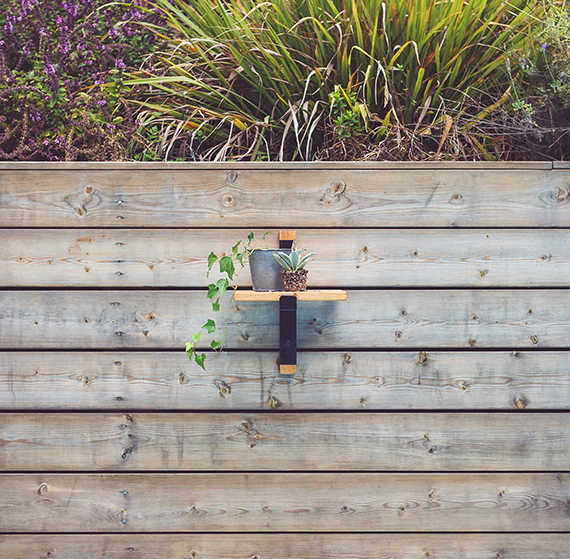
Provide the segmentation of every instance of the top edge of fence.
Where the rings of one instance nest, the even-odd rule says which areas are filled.
[[[206,170],[219,171],[235,169],[244,170],[269,171],[280,170],[305,170],[309,171],[324,170],[422,170],[436,170],[440,171],[449,170],[492,170],[497,171],[570,169],[570,162],[489,162],[475,161],[471,162],[457,161],[384,162],[378,161],[360,162],[215,162],[80,162],[24,162],[0,162],[0,171],[65,171],[117,171],[122,170],[139,171],[160,170],[177,171]]]

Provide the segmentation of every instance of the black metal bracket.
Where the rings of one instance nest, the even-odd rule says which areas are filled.
[[[279,300],[279,319],[280,341],[280,374],[292,375],[296,373],[297,357],[297,297],[293,294],[283,294]]]

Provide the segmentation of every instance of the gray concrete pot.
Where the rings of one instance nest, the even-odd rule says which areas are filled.
[[[284,291],[284,286],[280,271],[283,269],[275,259],[274,254],[281,252],[289,254],[291,250],[269,249],[256,249],[250,254],[249,259],[253,290],[256,291]]]

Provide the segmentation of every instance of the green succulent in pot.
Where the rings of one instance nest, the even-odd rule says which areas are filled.
[[[312,260],[316,253],[310,253],[303,255],[306,249],[296,249],[295,245],[290,253],[278,252],[273,255],[283,269],[281,273],[283,280],[285,291],[291,292],[306,291],[307,287],[307,277],[308,271],[304,267]]]

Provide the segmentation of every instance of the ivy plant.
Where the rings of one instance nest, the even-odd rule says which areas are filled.
[[[216,264],[222,277],[215,282],[208,285],[207,297],[210,301],[213,312],[220,312],[227,302],[227,309],[223,331],[219,328],[215,320],[210,317],[202,326],[199,331],[192,336],[192,341],[186,343],[186,353],[190,361],[194,361],[205,370],[206,353],[198,353],[197,346],[203,333],[213,334],[217,332],[223,335],[221,341],[211,340],[210,345],[215,358],[222,352],[226,337],[228,323],[235,292],[238,287],[238,279],[245,266],[248,259],[252,252],[259,248],[267,248],[266,238],[271,232],[267,231],[258,240],[251,231],[245,239],[240,239],[231,247],[231,255],[218,255],[211,251],[208,258],[207,278]]]

